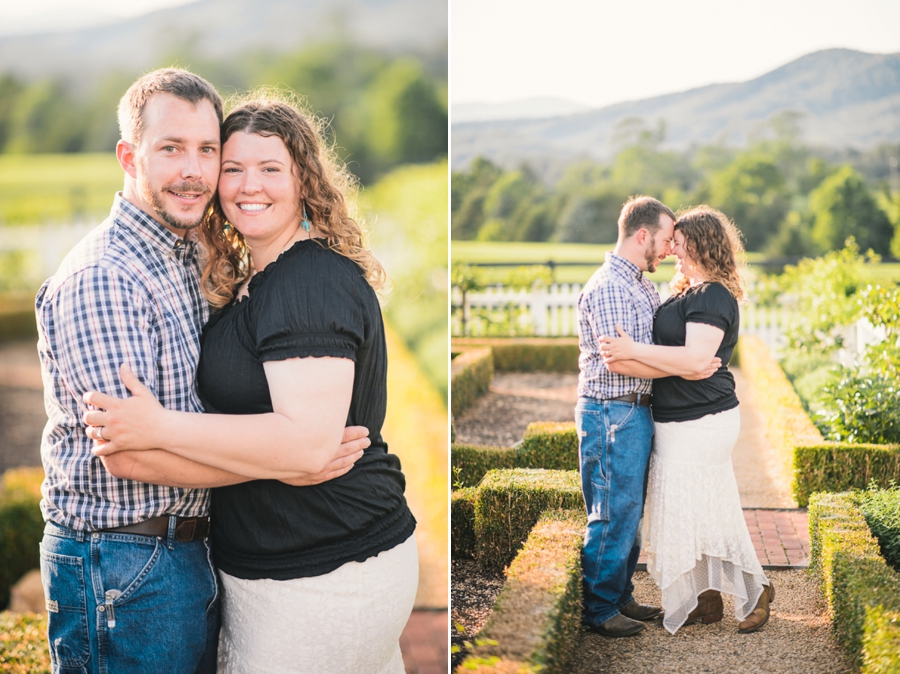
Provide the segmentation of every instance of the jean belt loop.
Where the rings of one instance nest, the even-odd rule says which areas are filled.
[[[169,520],[167,538],[167,547],[171,550],[175,550],[175,535],[177,524],[177,517],[174,515],[169,515]]]
[[[85,541],[86,537],[86,531],[84,530],[76,530],[76,534],[75,539],[76,537],[77,542],[82,543]]]

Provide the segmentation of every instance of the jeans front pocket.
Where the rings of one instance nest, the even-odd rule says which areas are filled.
[[[602,409],[587,408],[579,404],[576,408],[575,418],[579,441],[579,453],[582,488],[589,521],[594,520],[609,521],[609,499],[608,462],[605,415]]]
[[[40,563],[42,579],[47,599],[48,617],[48,639],[53,662],[63,669],[79,669],[85,666],[90,658],[90,642],[86,604],[86,590],[83,558],[59,554],[49,551],[42,542],[40,549]]]

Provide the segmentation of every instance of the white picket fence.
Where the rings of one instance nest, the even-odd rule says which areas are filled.
[[[498,285],[481,292],[467,294],[464,307],[462,293],[458,288],[453,287],[451,331],[454,336],[463,336],[463,324],[465,323],[465,336],[483,336],[491,333],[491,324],[506,323],[515,334],[531,334],[537,336],[576,336],[578,331],[576,313],[577,300],[581,290],[581,284],[555,284],[548,287],[537,287],[531,290],[511,290]],[[789,312],[784,307],[761,307],[753,301],[751,292],[751,300],[741,306],[741,334],[758,335],[773,351],[777,351],[783,343]],[[667,283],[661,283],[657,286],[662,298],[668,297],[670,291]]]
[[[38,284],[54,273],[62,260],[70,249],[93,228],[97,226],[98,222],[50,225],[6,226],[0,228],[0,253],[21,252],[27,253],[26,269],[25,273],[32,278],[27,279]]]

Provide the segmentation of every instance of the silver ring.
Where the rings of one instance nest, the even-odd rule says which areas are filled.
[[[99,439],[105,442],[108,441],[104,438],[103,433],[103,429],[104,427],[100,426],[102,427],[98,427],[98,431],[97,431]]]

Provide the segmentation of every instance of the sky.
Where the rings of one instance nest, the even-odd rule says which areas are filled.
[[[709,84],[751,80],[812,51],[840,47],[875,53],[900,53],[900,0],[628,0],[552,0],[451,0],[450,105],[466,103],[497,103],[536,98],[558,98],[594,107],[681,91]]]
[[[158,9],[187,3],[192,0],[29,0],[25,2],[16,2],[12,0],[5,0],[0,6],[0,35],[42,32],[41,29],[62,30],[81,27],[103,21],[136,16]]]

